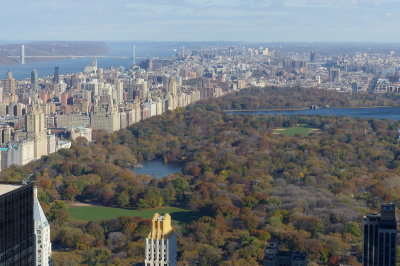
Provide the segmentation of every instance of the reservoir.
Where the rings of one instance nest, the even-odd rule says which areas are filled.
[[[371,108],[334,108],[320,109],[288,110],[264,110],[256,111],[258,110],[250,111],[227,111],[226,113],[230,114],[241,115],[287,115],[291,116],[296,115],[307,115],[330,116],[342,116],[362,118],[371,119],[379,119],[400,120],[400,107],[373,107]]]
[[[140,163],[144,166],[143,167],[137,168],[131,168],[133,172],[139,175],[140,174],[146,174],[150,176],[154,177],[158,179],[166,177],[171,174],[178,173],[176,172],[181,172],[182,168],[181,164],[175,163],[171,163],[165,164],[160,160],[154,160],[152,161],[145,161]]]

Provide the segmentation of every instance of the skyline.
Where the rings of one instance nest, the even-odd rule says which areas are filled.
[[[127,41],[132,40],[161,41],[218,41],[275,42],[400,42],[399,31],[397,26],[400,21],[395,15],[400,9],[400,3],[388,0],[292,0],[246,1],[242,0],[222,1],[211,0],[200,2],[193,0],[155,0],[150,3],[144,0],[132,1],[127,0],[105,1],[96,1],[95,7],[92,1],[84,1],[72,0],[67,3],[45,0],[38,2],[28,2],[24,0],[17,0],[3,7],[4,13],[13,14],[12,24],[7,16],[0,17],[0,21],[8,26],[0,30],[2,39],[19,41],[26,40],[96,40]]]

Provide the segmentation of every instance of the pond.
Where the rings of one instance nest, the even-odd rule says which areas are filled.
[[[152,176],[158,179],[166,177],[171,174],[178,173],[176,172],[181,172],[183,166],[177,163],[170,163],[166,164],[161,160],[154,160],[152,161],[145,161],[140,163],[144,166],[143,167],[137,168],[131,168],[134,173],[139,174],[146,174],[150,176]]]

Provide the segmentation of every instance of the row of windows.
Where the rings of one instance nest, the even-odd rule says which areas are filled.
[[[365,265],[395,265],[396,255],[396,233],[387,233],[379,232],[379,228],[378,225],[364,225],[364,235],[366,236],[364,239],[364,261]]]
[[[33,215],[33,187],[23,187],[23,189],[19,189],[8,195],[1,197],[0,198],[0,265],[34,265],[34,241],[33,234],[34,230]]]

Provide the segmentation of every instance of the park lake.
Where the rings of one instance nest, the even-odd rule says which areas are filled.
[[[334,108],[314,109],[292,110],[250,110],[226,111],[227,114],[244,115],[288,115],[292,116],[301,115],[307,115],[330,116],[342,116],[362,118],[371,119],[379,119],[400,120],[400,107],[372,107],[370,108]]]
[[[139,175],[141,174],[145,174],[154,177],[158,179],[166,177],[171,174],[178,173],[176,172],[181,172],[182,168],[181,164],[175,163],[171,163],[165,164],[162,160],[158,159],[159,160],[145,161],[140,163],[140,167],[131,168],[133,172]]]

